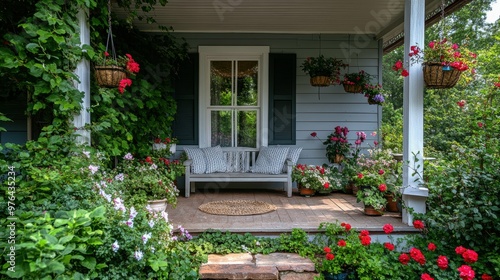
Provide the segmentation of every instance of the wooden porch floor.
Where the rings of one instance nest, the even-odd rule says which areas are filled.
[[[179,196],[176,208],[168,207],[167,211],[174,228],[181,225],[194,235],[210,229],[215,229],[237,233],[251,233],[255,235],[274,235],[285,232],[290,232],[294,228],[301,228],[308,232],[317,232],[318,227],[321,222],[345,222],[351,224],[354,229],[366,229],[374,233],[383,233],[382,228],[384,224],[391,223],[395,229],[395,233],[405,234],[410,232],[414,232],[414,228],[403,224],[400,213],[387,212],[382,216],[367,216],[363,214],[363,205],[356,202],[355,196],[342,193],[334,193],[324,196],[302,197],[294,188],[293,196],[288,198],[284,192],[280,190],[255,189],[251,190],[231,189],[212,190],[208,192],[199,189],[195,192],[188,198]],[[201,204],[213,201],[234,199],[255,200],[274,204],[278,210],[266,214],[246,216],[225,216],[208,214],[197,209]]]

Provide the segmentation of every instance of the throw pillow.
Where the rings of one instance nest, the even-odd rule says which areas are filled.
[[[301,147],[289,147],[289,150],[286,159],[291,161],[292,163],[292,165],[296,165],[298,160],[300,156],[300,154],[303,148]],[[287,169],[286,160],[283,166],[283,173],[287,173]]]
[[[283,165],[287,157],[289,148],[287,147],[261,147],[254,167],[252,172],[256,173],[273,174],[282,174]]]
[[[206,164],[205,157],[203,151],[199,148],[189,148],[185,147],[184,150],[187,154],[188,158],[192,160],[193,161],[192,166],[192,173],[195,174],[201,174],[205,173],[206,168]]]
[[[205,156],[206,166],[206,168],[205,173],[224,172],[228,171],[227,170],[227,166],[226,161],[224,158],[223,152],[220,146],[214,146],[216,147],[212,147],[204,148],[202,149]]]

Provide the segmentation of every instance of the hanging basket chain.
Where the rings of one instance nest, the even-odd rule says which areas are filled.
[[[111,0],[108,0],[108,33],[106,45],[106,52],[111,55],[111,59],[116,60],[117,60],[117,57],[113,40],[112,28],[111,17]],[[108,52],[110,42],[111,44],[111,53]],[[105,56],[104,60],[106,60],[108,58]]]

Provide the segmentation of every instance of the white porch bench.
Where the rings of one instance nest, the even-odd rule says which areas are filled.
[[[255,164],[259,149],[255,148],[241,147],[222,147],[224,159],[226,160],[227,172],[222,172],[195,174],[192,171],[192,166],[193,160],[189,159],[184,161],[185,171],[185,197],[189,197],[191,192],[195,192],[194,182],[212,182],[220,184],[221,188],[232,182],[282,182],[287,193],[288,198],[292,196],[292,186],[291,175],[293,163],[289,160],[285,160],[286,172],[278,174],[274,174],[254,173],[250,171]]]

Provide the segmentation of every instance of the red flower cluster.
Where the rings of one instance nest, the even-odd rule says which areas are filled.
[[[446,256],[439,255],[437,260],[437,264],[440,269],[444,270],[448,268],[448,260]]]
[[[389,234],[393,232],[394,228],[391,224],[385,224],[383,227],[383,231],[387,234]]]
[[[381,192],[385,192],[387,189],[387,188],[386,184],[380,184],[378,187],[378,188]]]
[[[471,280],[475,278],[475,273],[470,266],[466,265],[463,265],[458,268],[460,278],[464,280]]]
[[[352,230],[350,229],[352,228],[350,224],[342,222],[341,225],[341,226],[345,228],[346,231]]]
[[[425,273],[424,272],[421,276],[421,280],[434,280],[434,278],[432,278],[429,274]]]
[[[431,251],[435,251],[437,247],[436,246],[434,243],[429,243],[428,246],[428,250]]]
[[[399,258],[398,258],[401,264],[406,265],[409,263],[410,259],[410,257],[405,253],[401,253],[403,254],[400,254]]]
[[[370,245],[371,241],[371,237],[369,236],[369,232],[366,230],[362,230],[360,233],[359,238],[363,246],[367,246]]]
[[[339,240],[337,243],[338,246],[341,247],[345,247],[346,245],[346,244],[345,240]]]
[[[124,79],[122,79],[119,83],[118,89],[121,94],[123,94],[125,90],[125,89],[127,86],[131,86],[132,85],[132,81],[130,79],[126,78]]]
[[[396,248],[395,247],[392,243],[388,242],[386,242],[382,245],[384,245],[384,247],[390,251],[392,251]]]
[[[419,229],[424,229],[424,225],[422,221],[420,220],[417,220],[413,221],[414,228]]]
[[[126,55],[128,59],[126,67],[127,67],[127,70],[133,73],[138,73],[140,70],[140,66],[133,58],[130,54],[126,54]]]
[[[424,265],[426,261],[425,257],[422,252],[419,249],[415,248],[411,248],[409,254],[410,252],[410,257],[417,262],[422,265]]]
[[[478,259],[478,254],[473,250],[464,248],[463,246],[460,246],[455,249],[455,252],[463,257],[464,261],[471,264],[477,261]]]
[[[457,105],[461,108],[463,108],[466,104],[466,100],[461,100],[457,102]]]
[[[323,249],[326,254],[325,257],[328,260],[333,260],[335,256],[331,253],[331,248],[327,247],[323,247],[325,248]]]

